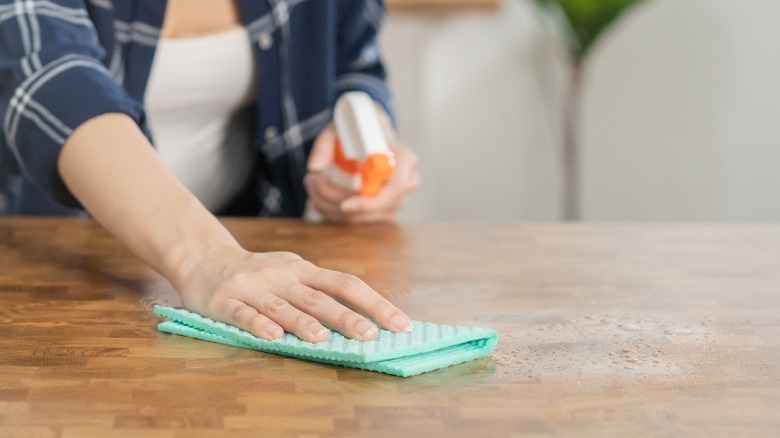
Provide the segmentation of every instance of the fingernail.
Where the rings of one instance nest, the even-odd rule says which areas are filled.
[[[364,338],[373,338],[378,331],[375,325],[372,324],[364,320],[362,320],[357,324],[356,329],[359,335]]]
[[[269,323],[266,327],[266,331],[271,337],[275,339],[279,339],[284,333],[283,329],[277,325],[275,324]]]
[[[330,331],[319,323],[317,322],[312,322],[309,326],[310,331],[314,336],[318,338],[330,333]]]
[[[398,330],[404,332],[411,332],[413,329],[413,325],[409,318],[402,314],[398,314],[391,318],[390,322],[392,326],[393,326]]]

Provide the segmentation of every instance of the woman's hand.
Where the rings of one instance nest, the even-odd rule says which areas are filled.
[[[266,340],[278,339],[286,330],[309,342],[321,342],[327,340],[332,328],[352,339],[367,340],[375,338],[378,328],[362,314],[366,315],[385,329],[395,332],[409,331],[412,327],[408,317],[357,277],[320,268],[296,255],[288,252],[252,253],[231,245],[213,248],[206,256],[207,262],[196,264],[177,286],[182,295],[183,303],[186,308],[238,327]]]
[[[180,293],[186,308],[226,323],[237,326],[265,339],[277,339],[285,330],[311,342],[325,341],[329,334],[324,326],[337,330],[346,336],[362,340],[374,338],[378,329],[362,313],[387,329],[395,332],[411,329],[408,317],[356,277],[319,268],[292,253],[251,253],[244,250],[224,226],[182,185],[162,162],[134,121],[124,114],[106,114],[87,121],[74,131],[60,153],[58,168],[69,189],[96,218],[131,250],[168,279]]]
[[[333,122],[319,135],[314,144],[308,163],[308,173],[304,180],[309,196],[310,205],[320,212],[327,221],[352,224],[377,222],[393,220],[404,203],[405,196],[416,188],[420,181],[417,165],[417,157],[415,153],[397,142],[388,117],[381,111],[384,130],[396,160],[396,167],[391,177],[376,196],[369,197],[361,196],[349,189],[335,185],[321,172],[332,164],[337,137]]]

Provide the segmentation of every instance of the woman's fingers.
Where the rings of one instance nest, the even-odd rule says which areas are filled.
[[[280,338],[284,333],[284,329],[267,317],[259,313],[255,308],[236,299],[230,298],[221,303],[217,311],[211,316],[216,319],[235,326],[256,336],[269,341]]]
[[[352,339],[369,340],[376,338],[379,326],[395,332],[412,330],[409,318],[361,280],[354,276],[320,268],[292,253],[249,253],[240,250],[221,252],[217,263],[208,265],[188,282],[182,295],[185,307],[215,319],[238,327],[262,339],[271,340],[280,338],[285,331],[311,343],[323,342],[329,338],[331,328]]]
[[[357,277],[352,275],[319,268],[303,280],[304,284],[310,287],[324,292],[359,312],[366,315],[386,329],[395,332],[408,332],[413,328],[410,319],[401,311]]]
[[[396,169],[386,184],[377,195],[371,197],[359,196],[351,196],[343,201],[340,207],[345,216],[345,221],[351,223],[362,223],[387,220],[393,219],[403,205],[406,195],[417,188],[420,182],[419,172],[417,170],[417,157],[412,151],[401,146],[395,146],[394,150],[397,164]]]
[[[350,190],[332,183],[321,171],[332,164],[332,156],[337,138],[335,129],[331,123],[318,137],[313,147],[308,164],[309,173],[304,180],[311,205],[323,215],[325,219],[331,222],[358,224],[393,220],[402,206],[406,195],[417,188],[420,182],[416,154],[409,149],[395,142],[392,131],[388,131],[396,161],[396,169],[387,183],[375,197],[365,197],[356,195]]]
[[[331,122],[317,137],[313,145],[307,164],[307,169],[311,171],[321,171],[328,167],[333,161],[335,146],[337,140],[337,136],[334,124]]]
[[[336,185],[331,182],[326,175],[321,172],[311,172],[304,178],[304,186],[309,190],[310,197],[320,199],[327,202],[332,203],[337,206],[345,199],[354,194],[354,192],[347,188]]]
[[[326,325],[352,339],[365,340],[370,340],[375,338],[378,332],[377,327],[365,318],[347,307],[339,303],[325,293],[302,284],[296,283],[289,288],[287,299],[290,303],[302,311],[315,316]]]
[[[405,196],[392,188],[386,187],[380,193],[373,197],[354,196],[347,199],[341,204],[340,209],[343,213],[349,216],[354,217],[367,213],[380,213],[384,212],[391,213],[397,213],[403,205]]]
[[[340,209],[341,202],[353,194],[350,190],[337,186],[330,182],[326,176],[321,173],[317,172],[308,174],[304,180],[305,186],[309,195],[309,203],[329,221],[334,222],[344,222],[343,214]]]
[[[257,309],[260,313],[268,317],[284,329],[284,331],[292,333],[304,340],[315,343],[327,340],[330,335],[330,331],[320,323],[317,318],[300,310],[281,297],[279,292],[275,291],[271,293],[258,293],[247,296],[247,302]]]

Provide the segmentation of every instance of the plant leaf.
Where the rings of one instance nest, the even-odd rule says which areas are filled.
[[[599,37],[618,17],[632,6],[643,0],[535,0],[547,14],[556,10],[561,11],[568,21],[567,32],[576,39],[576,43],[570,40],[569,48],[576,61],[581,62],[587,54]]]

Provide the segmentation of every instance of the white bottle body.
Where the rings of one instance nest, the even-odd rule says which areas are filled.
[[[390,154],[390,149],[383,128],[376,105],[371,97],[364,92],[354,91],[343,94],[336,103],[334,114],[334,123],[339,143],[346,159],[362,163],[370,156],[378,154]],[[323,171],[327,178],[336,185],[347,188],[356,193],[360,190],[363,183],[360,173],[349,173],[334,163]],[[323,219],[321,214],[308,203],[303,219],[317,223]]]

